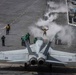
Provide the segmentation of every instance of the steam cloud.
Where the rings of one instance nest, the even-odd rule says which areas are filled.
[[[54,13],[53,15],[52,12],[63,12],[61,13],[67,12],[67,7],[66,9],[64,4],[57,5],[56,3],[49,1],[51,2],[46,3],[49,5],[49,9],[48,10],[44,15],[45,16],[49,19],[45,20],[40,18],[38,21],[39,22],[36,22],[34,26],[30,26],[29,28],[31,33],[33,33],[31,34],[35,36],[33,37],[43,37],[41,38],[46,39],[52,41],[55,39],[55,35],[58,34],[58,38],[61,39],[62,43],[67,43],[68,47],[69,46],[71,45],[74,38],[74,33],[71,27],[66,25],[64,26],[56,24],[54,21],[55,20],[58,18],[58,14]],[[46,36],[43,35],[43,31],[35,26],[41,26],[48,27],[47,34]],[[51,14],[51,15],[48,14],[52,13]],[[50,9],[53,8],[55,9]]]
[[[69,26],[68,27],[67,25],[63,27],[59,34],[58,33],[59,39],[61,39],[63,44],[64,43],[65,43],[69,46],[71,46],[72,42],[75,37],[74,38],[74,33],[73,29]]]
[[[67,12],[67,6],[64,4],[63,3],[57,4],[55,2],[51,2],[51,1],[47,3],[49,6],[48,12],[51,13],[55,12],[59,13],[60,12],[64,13]],[[51,8],[51,9],[50,10],[50,8]]]

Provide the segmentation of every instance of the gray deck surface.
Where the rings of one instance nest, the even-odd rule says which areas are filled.
[[[26,47],[22,47],[21,44],[21,36],[27,34],[25,33],[29,32],[28,27],[31,25],[35,24],[39,18],[43,18],[43,14],[45,13],[47,8],[46,4],[46,0],[0,0],[0,39],[2,35],[5,35],[6,39],[6,46],[4,47],[2,47],[1,43],[1,39],[0,42],[0,51],[8,50],[12,50],[25,48]],[[0,75],[11,75],[9,74],[14,75],[43,75],[41,74],[46,75],[55,75],[57,74],[42,73],[37,73],[33,74],[29,72],[30,73],[26,72],[18,72],[4,71],[0,71]],[[58,49],[70,52],[76,52],[76,42],[74,38],[74,41],[71,47],[69,47],[69,48],[64,45],[54,46],[54,49]],[[60,14],[58,19],[56,21],[57,25],[58,24],[66,25],[67,23],[67,18],[66,14],[62,15],[64,14]],[[5,29],[3,29],[8,23],[12,26],[11,27],[10,35],[6,35],[5,33]],[[33,37],[31,34],[31,44],[33,40]],[[57,3],[59,2],[57,0],[53,0]],[[73,27],[75,32],[76,32],[75,27]],[[58,74],[56,75],[60,75],[62,74]],[[65,75],[69,75],[71,74],[67,74]],[[65,2],[63,0],[61,1]],[[64,75],[63,73],[62,75]],[[76,34],[75,35],[76,37]]]
[[[1,46],[1,39],[0,42],[0,49],[1,51],[4,50],[18,49],[25,48],[21,46],[21,36],[26,34],[28,31],[29,33],[28,26],[35,24],[36,21],[37,23],[37,21],[41,16],[42,18],[42,16],[44,13],[46,9],[46,0],[7,0],[9,1],[5,0],[0,0],[0,33],[1,33],[0,37],[3,35],[5,35],[6,39],[6,46],[4,47]],[[1,29],[5,26],[7,26],[5,25],[9,23],[11,25],[11,29],[10,34],[9,36],[5,34],[5,29]],[[32,41],[32,38],[31,39]]]

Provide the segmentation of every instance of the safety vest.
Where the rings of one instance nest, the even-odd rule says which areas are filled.
[[[6,26],[6,29],[10,29],[10,26]]]

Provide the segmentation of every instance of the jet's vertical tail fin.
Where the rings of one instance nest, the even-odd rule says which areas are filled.
[[[28,42],[26,41],[25,40],[25,44],[27,48],[30,55],[34,54],[33,53]]]
[[[49,43],[47,45],[43,54],[46,55],[47,55],[47,53],[51,44],[50,40]]]

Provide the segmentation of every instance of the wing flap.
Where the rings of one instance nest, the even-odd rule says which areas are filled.
[[[50,60],[46,60],[47,63],[52,63],[63,64],[68,64],[66,62],[56,61]]]
[[[6,62],[26,62],[28,61],[22,60],[9,60]]]

